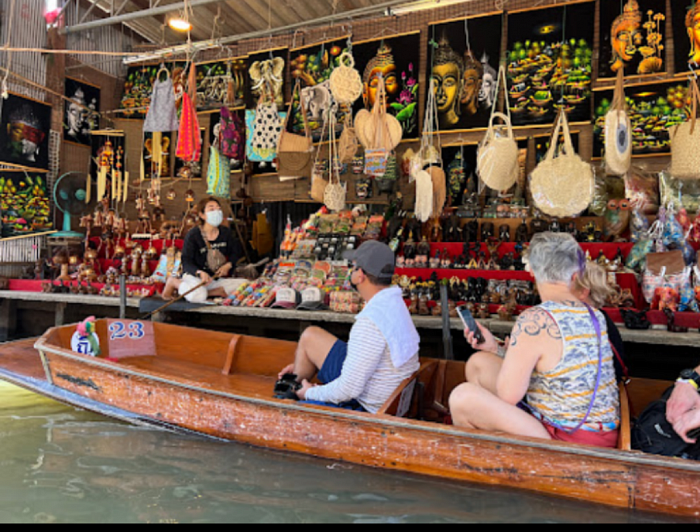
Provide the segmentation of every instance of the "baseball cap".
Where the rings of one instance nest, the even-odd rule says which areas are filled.
[[[324,303],[325,298],[323,292],[317,287],[309,287],[301,292],[301,303],[298,305],[297,310],[324,310],[328,308]]]
[[[299,301],[299,295],[297,291],[289,287],[281,287],[277,289],[275,296],[275,302],[270,308],[278,308],[295,309]]]
[[[355,250],[346,251],[342,256],[347,260],[355,263],[355,265],[366,273],[375,277],[381,280],[391,279],[394,275],[395,263],[395,257],[393,252],[388,245],[375,240],[368,240]]]

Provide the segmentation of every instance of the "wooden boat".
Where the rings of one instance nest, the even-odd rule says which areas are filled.
[[[623,396],[623,419],[626,426],[618,449],[604,449],[459,428],[446,424],[448,399],[452,389],[464,380],[464,362],[424,359],[418,372],[402,384],[376,415],[273,399],[272,394],[278,371],[293,360],[296,343],[147,322],[97,320],[96,331],[103,352],[96,358],[71,350],[75,325],[49,329],[38,341],[26,340],[0,346],[0,378],[66,403],[132,423],[154,425],[173,430],[342,461],[436,477],[518,488],[566,498],[631,509],[697,517],[700,513],[700,465],[691,461],[653,456],[629,450],[629,412]],[[659,395],[669,383],[637,380],[628,387],[634,410],[638,411]]]

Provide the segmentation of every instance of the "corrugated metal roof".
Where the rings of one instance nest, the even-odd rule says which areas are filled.
[[[372,6],[381,3],[371,0],[215,0],[205,4],[192,6],[193,0],[189,1],[191,12],[190,21],[194,24],[190,35],[193,42],[284,27],[305,22],[311,23],[316,19]],[[167,26],[169,18],[178,14],[178,10],[165,14],[148,15],[153,9],[165,7],[169,5],[180,6],[184,4],[183,0],[82,0],[83,10],[87,11],[92,3],[98,9],[92,9],[92,13],[102,13],[105,19],[133,14],[140,12],[145,15],[121,23],[152,44],[163,45],[181,44],[184,38],[182,33],[178,33]]]

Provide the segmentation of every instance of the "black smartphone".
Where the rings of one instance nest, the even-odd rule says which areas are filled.
[[[465,306],[459,306],[456,310],[461,319],[468,330],[474,333],[475,338],[479,344],[483,343],[485,340],[472,314],[469,309]]]

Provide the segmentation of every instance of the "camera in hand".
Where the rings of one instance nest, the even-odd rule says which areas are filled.
[[[297,375],[293,374],[285,374],[281,379],[276,382],[274,389],[274,397],[278,399],[287,399],[298,400],[298,397],[295,392],[301,388],[301,384],[297,380]]]

